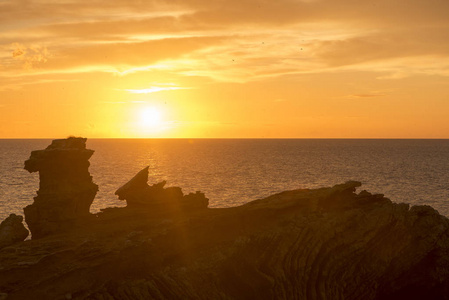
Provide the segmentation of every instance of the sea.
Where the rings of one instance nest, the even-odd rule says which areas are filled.
[[[180,186],[184,193],[203,191],[209,199],[210,207],[227,207],[236,206],[280,192],[295,189],[327,187],[353,180],[362,181],[362,186],[358,190],[366,190],[372,193],[380,193],[398,203],[404,202],[413,205],[430,205],[444,215],[449,217],[449,140],[383,139],[88,139],[87,148],[96,150],[90,161],[89,170],[94,182],[100,186],[90,212],[95,213],[106,207],[125,206],[125,202],[118,199],[114,192],[142,169],[149,165],[149,185],[165,180],[168,186]],[[44,139],[0,139],[0,221],[12,213],[23,215],[23,208],[32,203],[39,185],[38,174],[23,170],[24,162],[33,150],[45,149],[52,141]]]

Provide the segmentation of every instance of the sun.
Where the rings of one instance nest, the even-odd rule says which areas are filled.
[[[141,126],[145,129],[161,129],[161,128],[163,124],[162,112],[158,109],[154,107],[144,107],[140,112],[140,122]]]

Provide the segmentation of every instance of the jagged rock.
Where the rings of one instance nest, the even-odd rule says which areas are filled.
[[[89,159],[95,151],[86,149],[86,138],[79,138],[71,137],[66,139],[55,140],[44,150],[32,151],[30,158],[25,163],[25,169],[31,172],[39,172],[40,185],[37,195],[34,199],[34,203],[24,208],[25,215],[25,219],[32,234],[32,238],[38,238],[52,233],[61,232],[71,228],[78,219],[89,216],[89,210],[98,189],[98,185],[94,184],[88,170],[89,164]]]
[[[136,191],[145,190],[148,186],[147,181],[148,183],[149,165],[142,170],[137,173],[132,179],[116,191],[115,194],[118,195],[120,200],[124,200],[127,198],[133,198]]]
[[[131,180],[121,187],[114,193],[118,196],[120,200],[127,200],[127,207],[160,207],[190,209],[198,209],[207,208],[209,201],[204,194],[199,191],[185,195],[184,195],[180,187],[172,187],[164,188],[166,181],[154,184],[151,186],[147,185],[149,168],[148,166],[137,173]]]
[[[29,234],[28,230],[25,227],[22,222],[24,217],[14,214],[10,214],[10,216],[5,219],[0,225],[0,249],[11,245],[15,243],[20,242],[26,239]]]
[[[31,172],[39,171],[41,182],[36,201],[25,209],[26,218],[34,238],[67,229],[76,223],[77,230],[20,243],[0,249],[0,298],[17,299],[281,299],[338,299],[357,300],[420,299],[449,300],[449,220],[430,207],[394,203],[380,194],[374,195],[366,191],[357,194],[354,190],[362,184],[354,181],[328,188],[287,191],[234,208],[206,209],[208,202],[203,193],[184,195],[179,187],[164,188],[165,181],[151,186],[147,185],[148,167],[115,192],[133,208],[109,208],[91,218],[85,218],[97,190],[88,171],[89,159],[94,151],[85,149],[86,139],[70,138],[66,140],[55,140],[46,150],[34,151],[24,167]],[[12,223],[16,226],[21,218],[13,215],[0,225],[0,233]]]
[[[31,241],[19,247],[14,252],[0,251],[0,291],[8,294],[8,299],[63,299],[69,292],[73,299],[346,299],[436,299],[449,299],[449,220],[428,206],[415,206],[411,208],[405,204],[396,204],[381,195],[373,195],[365,191],[357,194],[353,190],[361,183],[350,182],[331,188],[294,190],[281,193],[232,208],[195,210],[181,214],[173,214],[159,210],[133,210],[117,208],[103,212],[75,234]]]
[[[188,195],[184,195],[182,199],[181,200],[181,206],[186,207],[188,207],[192,209],[199,209],[208,207],[209,201],[209,199],[205,197],[205,194],[199,191],[194,192],[196,193],[189,193]]]

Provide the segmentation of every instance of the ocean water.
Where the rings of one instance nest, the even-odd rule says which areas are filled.
[[[180,186],[185,193],[201,190],[210,200],[210,207],[224,207],[235,206],[285,190],[331,186],[350,180],[360,180],[363,185],[359,190],[365,189],[373,193],[382,193],[395,202],[405,202],[414,205],[430,205],[444,215],[449,216],[449,140],[356,140],[312,139],[178,139],[146,139],[140,140],[118,139],[88,139],[87,148],[95,150],[89,169],[94,181],[100,189],[91,208],[91,212],[97,212],[102,208],[113,206],[125,206],[124,202],[117,199],[114,192],[144,167],[150,166],[149,185],[167,179],[167,186]],[[28,159],[31,151],[46,148],[51,140],[0,140],[0,219],[7,217],[10,213],[23,214],[23,207],[32,203],[38,187],[38,173],[29,173],[23,169],[24,161]]]

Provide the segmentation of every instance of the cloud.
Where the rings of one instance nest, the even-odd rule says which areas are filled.
[[[12,29],[19,28],[27,28],[27,32],[34,29],[41,33],[53,34],[62,37],[76,37],[87,39],[112,36],[144,34],[177,33],[195,31],[227,30],[250,25],[247,29],[283,26],[295,24],[306,24],[327,22],[352,23],[356,25],[373,24],[377,27],[405,24],[436,24],[447,23],[446,13],[449,9],[448,1],[431,0],[425,1],[417,0],[399,1],[379,0],[375,2],[346,0],[299,1],[287,0],[270,1],[250,0],[206,1],[171,1],[169,5],[166,1],[38,1],[7,1],[1,6],[0,19]]]
[[[191,89],[187,87],[167,87],[153,86],[149,87],[151,88],[137,89],[124,89],[124,91],[135,94],[145,94],[158,92],[163,91],[177,90],[184,89]]]
[[[446,38],[449,34],[449,26],[442,28],[418,28],[402,29],[391,32],[383,32],[344,39],[323,41],[317,42],[314,48],[317,58],[321,59],[330,66],[338,66],[351,65],[374,61],[394,59],[404,57],[410,57],[431,55],[440,56],[449,56],[449,40]]]
[[[26,46],[15,42],[12,46],[13,47],[12,54],[12,58],[21,61],[24,68],[29,69],[33,68],[34,65],[40,63],[45,63],[50,55],[46,47],[38,46],[34,45],[30,46]]]
[[[8,91],[19,90],[25,86],[48,84],[59,83],[76,82],[80,79],[70,78],[64,78],[63,74],[59,74],[58,78],[53,77],[52,75],[46,76],[39,75],[33,76],[16,76],[18,77],[10,76],[0,76],[0,91]]]
[[[24,54],[25,52],[24,50],[20,48],[16,48],[13,52],[12,55],[14,58],[20,56]]]
[[[105,25],[109,25],[118,20],[122,21],[129,18],[131,24],[144,24],[146,18],[153,18],[159,16],[175,15],[176,19],[165,19],[170,23],[180,21],[181,28],[194,24],[202,24],[205,28],[219,24],[223,26],[248,24],[279,25],[296,23],[332,21],[367,22],[379,24],[397,24],[436,23],[447,22],[448,1],[434,0],[395,0],[360,1],[348,0],[323,0],[309,1],[287,0],[270,1],[250,0],[219,0],[215,1],[197,0],[188,0],[164,1],[160,0],[144,1],[131,1],[119,0],[115,1],[97,0],[87,1],[83,0],[75,1],[43,1],[9,0],[0,2],[0,23],[10,23],[14,20],[15,26],[36,25],[48,25],[60,23],[90,23],[100,26],[103,21]],[[132,21],[132,16],[143,21],[136,20]],[[110,27],[104,26],[108,33]],[[127,28],[126,21],[122,25]],[[120,31],[121,27],[114,27]]]
[[[382,93],[376,92],[370,92],[372,93],[368,93],[354,94],[349,96],[349,98],[369,98],[382,97],[387,95]]]
[[[0,63],[8,72],[17,72],[18,66],[42,72],[81,72],[118,70],[126,76],[127,70],[144,71],[150,66],[162,61],[175,72],[186,75],[200,75],[226,81],[243,81],[294,73],[319,73],[354,68],[385,72],[393,62],[403,58],[427,56],[447,57],[449,52],[449,22],[445,14],[449,9],[449,1],[431,0],[382,0],[374,1],[334,0],[315,0],[309,1],[287,0],[271,1],[249,0],[208,1],[204,0],[144,1],[106,1],[102,0],[80,1],[63,1],[49,0],[33,1],[0,1],[0,46],[16,37],[17,47],[4,59],[0,52]],[[382,68],[372,68],[373,62],[382,63]]]
[[[159,61],[169,59],[175,59],[194,51],[221,43],[227,39],[224,37],[190,37],[186,38],[164,39],[133,43],[116,43],[96,44],[67,48],[63,48],[56,52],[50,57],[45,47],[34,47],[28,48],[26,53],[16,57],[25,63],[29,67],[37,68],[40,70],[68,70],[72,69],[89,70],[110,70],[151,65]]]
[[[98,103],[107,104],[125,104],[129,102],[123,101],[102,101]]]

